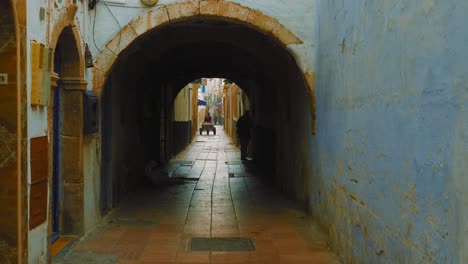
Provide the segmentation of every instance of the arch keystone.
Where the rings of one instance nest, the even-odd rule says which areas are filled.
[[[171,22],[169,17],[167,7],[161,7],[161,8],[151,11],[137,18],[130,22],[131,26],[138,35],[141,35],[157,26]]]
[[[182,2],[174,4],[167,6],[167,7],[169,18],[171,22],[176,20],[183,19],[183,18],[196,16],[200,14],[200,6],[198,1],[190,1],[186,2]]]
[[[218,1],[216,0],[207,0],[205,1],[200,1],[200,14],[203,15],[209,15],[216,16],[218,13]]]
[[[218,4],[218,16],[220,16],[239,20],[244,21],[246,21],[249,15],[251,9],[248,8],[236,3],[229,2],[223,1],[219,1]]]

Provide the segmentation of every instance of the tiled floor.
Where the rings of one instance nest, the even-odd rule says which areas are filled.
[[[110,222],[100,227],[83,241],[73,247],[71,251],[54,260],[55,263],[78,263],[84,261],[88,263],[338,263],[337,258],[327,247],[326,237],[320,232],[314,222],[292,203],[256,179],[254,166],[239,163],[239,151],[218,126],[218,136],[199,136],[189,148],[174,159],[168,169],[174,177],[181,178],[168,187],[148,187],[130,196],[112,216]],[[191,252],[189,242],[191,237],[245,237],[254,239],[256,250],[240,252]]]

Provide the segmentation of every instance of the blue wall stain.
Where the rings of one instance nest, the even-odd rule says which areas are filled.
[[[463,206],[465,195],[458,192],[455,182],[461,182],[468,153],[466,134],[459,131],[468,123],[467,109],[468,89],[468,30],[465,25],[468,1],[436,0],[415,1],[405,0],[365,1],[319,0],[319,40],[317,66],[317,136],[311,144],[314,176],[311,182],[311,207],[323,226],[329,230],[335,247],[343,257],[366,263],[462,263],[465,259],[462,243],[466,229],[466,210]]]

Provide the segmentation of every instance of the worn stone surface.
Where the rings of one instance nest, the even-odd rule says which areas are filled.
[[[92,71],[93,73],[93,91],[100,97],[102,96],[102,92],[103,86],[105,81],[106,73],[101,70],[100,69],[95,67]]]
[[[247,19],[247,22],[252,24],[267,32],[272,32],[278,25],[278,21],[272,18],[257,10],[250,10],[250,12]]]
[[[123,50],[138,36],[131,24],[128,24],[124,27],[123,27],[119,34],[118,38],[113,38],[106,46],[106,48],[113,52],[114,54],[118,54]]]
[[[253,240],[249,238],[240,238],[234,237],[216,238],[193,237],[190,241],[190,251],[203,251],[208,252],[206,251],[217,252],[231,252],[236,251],[234,252],[249,251],[255,251],[255,246]]]
[[[54,259],[52,263],[73,263],[77,260],[83,260],[83,255],[91,264],[100,261],[115,261],[119,263],[133,262],[144,263],[313,263],[339,263],[337,258],[328,247],[326,237],[309,217],[293,203],[260,181],[254,165],[239,162],[239,150],[231,145],[226,144],[229,140],[219,125],[217,136],[199,136],[196,142],[175,158],[179,160],[195,160],[193,168],[201,167],[202,173],[197,181],[176,182],[163,188],[145,187],[133,193],[120,206],[110,217],[109,223],[100,226],[61,257]],[[238,247],[234,252],[225,247],[222,252],[201,251],[195,252],[190,250],[190,241],[191,237],[244,238],[252,238],[254,245],[249,243],[247,252],[236,251],[246,247]],[[240,178],[229,178],[229,173],[242,170],[248,177]],[[214,159],[206,159],[211,153]]]
[[[63,183],[63,191],[66,195],[63,197],[63,202],[61,218],[61,234],[66,235],[83,235],[84,229],[84,212],[83,207],[84,191],[83,193],[84,188],[82,183]]]
[[[117,58],[117,55],[113,53],[113,52],[106,48],[105,48],[96,56],[96,60],[94,64],[94,67],[102,71],[107,73],[107,72],[110,68],[114,62]]]
[[[151,11],[135,18],[129,24],[139,36],[161,25],[172,22],[202,15],[216,16],[222,19],[226,18],[251,23],[251,25],[265,32],[271,33],[285,46],[292,44],[302,44],[303,42],[284,26],[275,19],[258,10],[252,9],[238,3],[234,3],[229,1],[218,1],[211,0],[207,1],[187,1],[174,3]],[[119,49],[115,49],[119,40],[124,42],[123,47],[128,43],[126,42],[134,37],[130,29],[124,28],[122,34],[118,33],[111,37],[111,39],[96,57],[95,67],[106,75],[117,57]],[[95,83],[94,86],[94,91],[101,91],[100,85]]]
[[[130,22],[131,27],[132,27],[137,34],[140,35],[156,27],[164,24],[169,22],[170,21],[167,8],[166,7],[162,7],[160,8],[147,13],[136,19]]]
[[[188,2],[183,2],[177,3],[170,5],[167,6],[167,10],[171,21],[176,21],[185,18],[198,15],[200,14],[200,9],[199,2],[197,1],[186,1]]]
[[[214,16],[218,14],[218,0],[207,0],[205,1],[200,1],[200,15],[210,15]]]
[[[272,33],[276,37],[283,43],[287,45],[292,44],[302,44],[303,42],[299,39],[287,29],[284,25],[280,24],[278,24],[275,28]]]
[[[246,7],[239,4],[234,3],[227,1],[219,1],[218,4],[218,16],[236,19],[243,21],[246,21],[250,11],[250,9]]]
[[[74,22],[74,20],[70,15],[71,10],[65,7],[58,10],[54,10],[55,14],[53,22],[50,23],[51,31],[48,39],[45,44],[53,49],[57,47],[59,40],[64,32],[65,29],[68,29],[66,33],[70,35],[67,38],[67,45],[63,45],[67,48],[74,50],[67,53],[77,53],[75,60],[71,66],[72,70],[74,70],[74,77],[80,78],[84,78],[84,61],[83,44],[81,41],[80,34]]]
[[[62,162],[61,166],[62,172],[62,177],[65,182],[74,184],[83,183],[83,177],[82,172],[83,168],[82,147],[82,139],[79,137],[62,136],[60,139],[62,147],[63,155],[61,160]]]
[[[82,91],[76,91],[64,90],[61,97],[63,103],[61,105],[61,114],[62,118],[61,122],[62,130],[62,134],[66,136],[78,136],[82,134],[83,126],[83,98]]]

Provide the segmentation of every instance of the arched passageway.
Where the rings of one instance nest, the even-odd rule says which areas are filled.
[[[0,263],[15,263],[21,259],[22,250],[21,239],[21,222],[19,217],[22,213],[19,193],[21,184],[20,162],[20,142],[21,134],[19,122],[20,122],[19,91],[19,75],[17,25],[14,6],[11,0],[1,0],[0,5],[0,59],[1,57],[0,69],[0,168]]]
[[[197,14],[157,25],[135,38],[132,26],[127,26],[115,38],[111,39],[96,60],[93,83],[96,92],[101,98],[101,163],[100,198],[102,215],[114,208],[108,216],[109,223],[76,247],[70,258],[81,258],[80,252],[106,252],[114,259],[125,260],[181,262],[197,260],[206,263],[216,263],[235,259],[242,263],[258,260],[264,263],[273,263],[281,257],[284,263],[294,263],[298,259],[323,263],[335,263],[336,259],[327,246],[323,235],[307,216],[303,206],[299,208],[254,176],[263,176],[266,181],[275,184],[295,198],[306,202],[306,193],[310,154],[307,146],[313,134],[313,102],[307,80],[286,45],[294,42],[285,42],[279,37],[254,25],[227,17],[201,16]],[[197,135],[191,145],[178,154],[175,142],[189,137],[194,130],[175,124],[179,120],[188,121],[190,114],[180,119],[174,110],[178,93],[191,86],[192,92],[200,86],[195,80],[201,77],[210,78],[225,78],[242,88],[253,117],[251,155],[253,162],[241,160],[241,154],[226,131],[233,135],[240,112],[238,106],[239,91],[233,88],[228,92],[233,99],[223,105],[229,105],[230,125],[216,127],[216,133]],[[219,243],[213,241],[205,243],[204,238],[226,237],[230,245],[215,248]],[[242,244],[239,248],[231,243],[240,239]],[[191,128],[198,132],[198,119]],[[141,17],[154,17],[151,11]],[[100,80],[99,75],[107,76],[105,81]],[[307,243],[315,243],[313,251]],[[181,9],[177,14],[183,14],[187,9]],[[291,243],[295,248],[283,247]],[[113,241],[105,242],[111,236]]]
[[[172,146],[173,100],[185,84],[201,76],[227,78],[235,82],[248,94],[255,123],[252,142],[252,154],[254,159],[265,172],[269,181],[280,184],[284,190],[300,199],[305,200],[306,175],[309,171],[308,164],[309,152],[307,145],[312,133],[313,116],[310,111],[312,106],[306,81],[294,58],[284,45],[277,38],[250,25],[223,18],[197,16],[155,28],[135,39],[120,54],[109,73],[102,91],[102,128],[103,156],[102,160],[103,176],[111,188],[104,189],[106,200],[119,201],[121,195],[141,183],[145,164],[149,160],[166,161],[174,155]],[[106,206],[111,206],[111,201]]]
[[[83,121],[82,106],[83,90],[86,86],[83,77],[83,61],[78,32],[75,28],[65,25],[58,34],[54,44],[52,67],[51,97],[49,101],[49,129],[51,136],[49,143],[52,155],[50,162],[50,194],[51,208],[49,216],[51,239],[52,243],[62,235],[78,235],[84,232],[83,198],[84,186],[82,149],[83,145]]]

